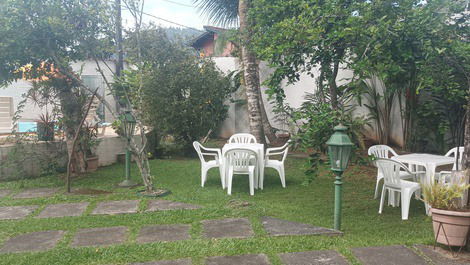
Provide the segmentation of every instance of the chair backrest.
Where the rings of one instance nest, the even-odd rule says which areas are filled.
[[[252,135],[247,133],[237,133],[239,134],[235,134],[230,137],[228,142],[231,143],[257,143],[255,136]]]
[[[368,155],[372,155],[376,157],[377,158],[389,158],[393,156],[397,156],[397,153],[390,147],[386,145],[373,145],[375,146],[371,146],[368,150]]]
[[[206,162],[202,153],[201,149],[202,145],[197,141],[194,141],[193,143],[193,147],[194,147],[201,161],[201,162],[205,163]]]
[[[375,161],[375,162],[379,170],[380,170],[384,177],[384,184],[388,186],[399,186],[401,178],[400,177],[400,171],[403,170],[407,172],[411,175],[412,174],[407,167],[403,164],[397,161],[390,159],[384,158],[380,158]]]
[[[450,157],[456,157],[457,155],[457,151],[459,154],[458,162],[459,164],[459,169],[463,168],[462,167],[462,162],[464,151],[464,147],[460,146],[462,147],[455,147],[449,150],[449,151],[444,155]],[[456,164],[454,161],[453,170],[456,170],[457,168]]]
[[[232,149],[226,152],[225,156],[229,167],[233,167],[234,171],[248,171],[248,167],[253,166],[257,164],[257,156],[256,152],[253,151],[248,149],[238,148],[236,149]]]

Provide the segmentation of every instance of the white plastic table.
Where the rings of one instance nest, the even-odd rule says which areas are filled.
[[[255,152],[257,155],[257,161],[258,163],[257,168],[258,178],[255,178],[255,187],[258,188],[262,187],[261,183],[264,179],[264,145],[257,143],[228,143],[223,146],[222,151],[222,165],[223,169],[222,171],[224,175],[225,180],[227,180],[226,177],[228,174],[228,167],[226,167],[227,163],[225,155],[227,151],[241,148],[248,149]],[[257,182],[259,178],[259,183]]]
[[[426,175],[425,180],[420,180],[420,182],[424,182],[428,184],[431,184],[435,182],[435,172],[437,167],[442,166],[449,165],[453,165],[455,161],[455,157],[450,157],[439,155],[428,154],[422,153],[411,153],[413,154],[399,155],[391,158],[402,163],[407,164],[411,167],[421,166],[425,168]],[[426,212],[429,216],[429,205],[425,203],[426,207]],[[397,205],[396,201],[394,205]]]
[[[422,153],[414,153],[410,154],[395,156],[391,159],[413,166],[421,166],[425,168],[426,172],[426,182],[430,184],[434,182],[435,171],[437,167],[447,165],[453,165],[455,161],[455,157],[450,157],[439,155],[428,154]]]

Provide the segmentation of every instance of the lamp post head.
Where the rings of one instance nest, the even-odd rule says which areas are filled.
[[[346,132],[348,128],[340,124],[334,128],[334,133],[327,142],[328,149],[328,153],[332,170],[338,172],[343,172],[346,168],[348,164],[351,152],[354,145],[350,139]]]
[[[136,124],[136,120],[130,111],[126,111],[125,113],[121,115],[121,119],[123,132],[125,137],[129,140],[134,134]]]

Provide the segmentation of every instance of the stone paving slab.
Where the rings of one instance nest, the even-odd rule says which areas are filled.
[[[426,261],[411,250],[403,246],[380,246],[378,247],[372,247],[358,248],[352,249],[353,254],[361,261],[363,265],[427,265]]]
[[[271,264],[268,259],[268,257],[264,254],[247,254],[249,255],[233,256],[224,256],[210,257],[206,259],[206,265],[269,265]]]
[[[124,243],[127,239],[128,229],[127,227],[106,227],[104,228],[96,228],[82,229],[77,232],[73,240],[72,245],[73,247],[90,246],[105,246]]]
[[[261,221],[264,228],[269,235],[276,236],[301,235],[326,235],[333,236],[342,235],[342,232],[335,230],[311,225],[279,219],[271,217],[262,217]]]
[[[190,225],[154,225],[152,226],[146,226],[141,229],[138,236],[136,241],[139,243],[149,243],[159,241],[167,242],[170,241],[185,240],[190,239],[189,231],[191,227]]]
[[[62,239],[65,233],[64,231],[43,231],[41,232],[34,232],[17,236],[7,240],[3,246],[0,250],[1,253],[20,252],[43,251],[51,249],[55,247],[58,242]]]
[[[179,259],[177,260],[166,260],[149,262],[139,263],[134,263],[131,265],[190,265],[192,264],[191,259]]]
[[[322,250],[320,251],[313,251],[290,253],[285,253],[279,255],[284,265],[349,265],[345,258],[337,252],[333,250]]]
[[[30,214],[40,206],[36,206],[32,205],[34,206],[8,206],[0,207],[0,220],[20,219],[24,218]]]
[[[0,198],[6,197],[7,196],[11,194],[12,192],[11,190],[7,189],[0,189]]]
[[[459,265],[470,264],[470,253],[460,253],[454,257],[452,257],[452,253],[449,251],[444,251],[438,247],[434,251],[433,246],[417,245],[415,247],[424,254],[425,257],[433,263],[431,264],[440,265]]]
[[[82,202],[80,203],[71,203],[55,204],[46,206],[43,211],[41,211],[39,215],[35,217],[37,218],[47,218],[62,217],[77,216],[81,216],[86,209],[89,204],[88,202]]]
[[[249,237],[254,235],[254,233],[251,224],[248,219],[244,218],[227,218],[229,219],[205,220],[202,221],[203,229],[203,236],[207,238],[244,238]]]
[[[13,196],[14,199],[26,199],[33,198],[46,197],[50,197],[56,194],[60,189],[58,188],[33,188],[31,189],[26,189]]]
[[[123,200],[121,201],[112,201],[100,202],[92,212],[92,214],[97,215],[103,214],[110,215],[118,214],[133,213],[137,213],[138,208],[139,200]]]
[[[171,210],[182,210],[182,209],[186,210],[190,210],[202,208],[201,206],[197,205],[190,204],[165,200],[150,200],[148,206],[148,210],[147,208],[146,212],[158,211]]]

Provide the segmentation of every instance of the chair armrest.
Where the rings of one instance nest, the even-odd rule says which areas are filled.
[[[201,146],[201,149],[205,150],[203,151],[216,152],[217,154],[220,158],[222,157],[221,152],[222,151],[218,148],[209,148]]]

